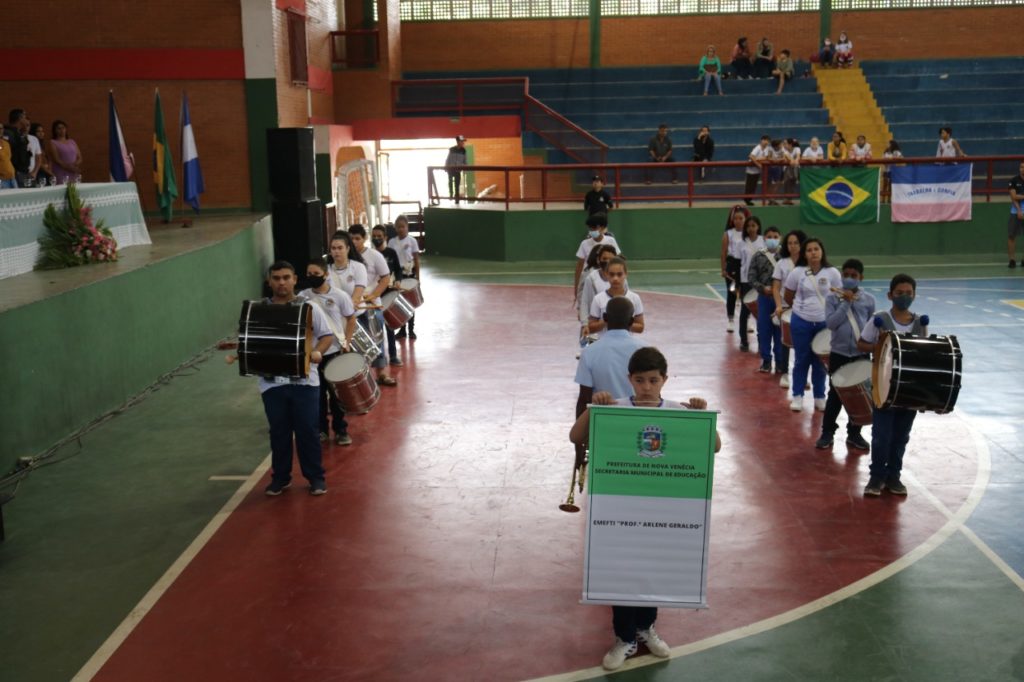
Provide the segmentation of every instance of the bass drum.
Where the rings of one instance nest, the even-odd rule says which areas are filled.
[[[313,347],[312,310],[308,302],[298,300],[294,303],[275,304],[258,301],[245,301],[242,306],[239,323],[238,363],[241,376],[279,376],[297,379],[307,377],[309,373],[310,355]]]
[[[850,423],[862,426],[871,425],[873,417],[873,406],[871,396],[872,363],[867,359],[854,361],[842,366],[831,375],[830,382],[847,412]]]
[[[947,413],[953,410],[961,387],[962,371],[962,353],[956,336],[932,336],[925,338],[902,333],[885,333],[873,363],[873,399],[876,406],[883,409],[892,407],[941,413]]]
[[[348,413],[365,414],[373,408],[380,398],[380,389],[373,377],[367,360],[359,353],[352,352],[339,355],[324,366],[324,376],[336,398]]]

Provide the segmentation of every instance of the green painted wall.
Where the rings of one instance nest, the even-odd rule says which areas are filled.
[[[510,261],[560,260],[572,257],[586,233],[583,211],[551,210],[521,211],[473,210],[433,207],[426,211],[428,253],[449,256]],[[797,228],[824,240],[829,252],[846,257],[880,255],[941,255],[1002,253],[1005,247],[1004,225],[1008,208],[1005,203],[975,203],[972,222],[905,224],[892,224],[889,206],[883,206],[880,223],[870,225],[826,226],[801,224],[798,207],[755,207],[754,214],[761,218],[765,227],[775,225],[784,231]],[[668,259],[717,258],[728,208],[652,208],[616,210],[610,215],[610,227],[625,254],[635,259]]]
[[[245,79],[245,89],[252,202],[252,212],[270,211],[268,162],[268,156],[265,130],[278,127],[276,80],[272,78],[264,79]]]
[[[325,206],[333,201],[333,186],[331,170],[331,160],[329,154],[315,154],[315,167],[317,196]]]
[[[215,342],[236,326],[242,300],[259,295],[264,272],[273,257],[270,221],[269,217],[225,241],[0,314],[0,347],[4,348],[0,368],[6,394],[13,397],[0,412],[0,450],[10,458],[36,453],[135,395],[159,377]]]

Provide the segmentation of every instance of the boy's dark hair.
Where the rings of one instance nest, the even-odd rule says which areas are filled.
[[[790,50],[788,49],[784,49],[779,53],[788,56],[792,55],[791,54]]]
[[[297,273],[294,267],[290,262],[283,260],[278,260],[273,262],[268,269],[268,276],[276,271],[285,270],[285,269],[290,270],[293,274]]]
[[[762,226],[760,218],[751,214],[746,220],[744,224],[743,237],[743,241],[751,241],[747,231],[747,226],[752,222],[757,225],[757,234],[761,236],[762,230]]]
[[[626,296],[613,298],[609,301],[604,314],[604,319],[606,322],[609,330],[618,329],[616,330],[628,329],[632,323],[635,311],[633,304]]]
[[[780,235],[781,237],[781,230],[777,227],[773,225],[774,226],[770,226],[764,230],[763,234],[766,235],[770,232],[775,232],[775,233]]]
[[[594,246],[591,250],[586,261],[586,266],[592,269],[598,267],[601,255],[605,252],[610,252],[614,255],[617,255],[617,251],[615,247],[610,244],[602,243]]]
[[[658,127],[659,130],[664,129],[668,129],[668,125],[665,123],[660,123]]]
[[[890,141],[886,150],[887,151],[893,152],[897,151],[901,151],[900,146],[896,140],[890,140]]]
[[[821,265],[822,268],[831,267],[831,265],[828,261],[825,246],[822,240],[816,237],[809,237],[802,242],[800,256],[796,266],[807,266],[806,252],[807,246],[811,243],[817,243],[820,247],[822,252]]]
[[[771,141],[771,136],[767,134],[763,134],[760,139],[763,141],[766,140]]]
[[[361,224],[352,224],[348,229],[349,234],[352,235],[362,236],[365,240],[367,233],[365,227]]]
[[[8,122],[11,126],[12,125],[18,122],[24,114],[25,110],[20,108],[16,108],[9,111]]]
[[[865,274],[864,273],[864,267],[863,263],[859,259],[853,258],[849,258],[843,263],[842,268],[843,270],[848,269],[852,269],[856,271],[861,275]]]
[[[893,276],[890,282],[889,293],[892,293],[899,284],[907,283],[910,284],[916,293],[916,280],[909,275],[902,273]]]
[[[608,217],[606,213],[600,212],[592,215],[587,218],[586,223],[588,227],[607,227],[608,223]]]
[[[617,264],[622,266],[628,272],[628,268],[625,257],[618,255],[607,262],[607,269],[610,269],[611,266]]]
[[[943,132],[947,132],[952,137],[953,131],[952,127],[944,126],[945,127],[940,127],[939,131],[940,135]]]
[[[771,145],[774,149],[778,149],[781,145],[783,140],[779,139],[772,139],[771,141]]]
[[[631,375],[649,371],[656,370],[663,376],[667,376],[667,361],[664,355],[655,347],[643,347],[634,352],[629,361],[628,366],[628,373]]]
[[[321,256],[310,259],[307,266],[312,265],[318,267],[325,272],[327,272],[327,264],[326,259]]]

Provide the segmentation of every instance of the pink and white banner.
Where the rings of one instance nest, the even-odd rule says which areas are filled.
[[[891,167],[891,202],[893,222],[937,222],[970,220],[972,216],[971,184],[972,180],[972,164],[923,165]]]

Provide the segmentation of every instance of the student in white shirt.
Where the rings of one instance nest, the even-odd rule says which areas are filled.
[[[402,270],[403,278],[415,278],[422,285],[420,264],[419,247],[417,240],[409,235],[409,226],[407,216],[401,215],[395,221],[396,237],[392,237],[388,242],[388,247],[393,249],[397,254]],[[415,314],[407,324],[397,331],[395,338],[402,339],[416,340],[416,335],[414,330]]]
[[[736,204],[730,211],[725,230],[722,237],[720,254],[721,274],[726,284],[727,294],[726,298],[727,332],[732,333],[734,329],[734,315],[739,287],[741,258],[742,254],[741,250],[745,224],[750,212],[746,207]]]
[[[589,334],[588,327],[591,304],[597,295],[608,290],[610,284],[607,278],[606,267],[616,255],[615,247],[609,244],[602,244],[594,247],[588,262],[593,259],[594,265],[582,280],[578,304],[578,318],[582,327],[581,336],[581,346],[597,338]]]
[[[938,157],[946,158],[963,157],[965,154],[957,141],[952,137],[953,129],[950,127],[943,127],[939,129],[940,141],[939,139],[936,155]]]
[[[753,148],[748,157],[752,164],[746,167],[745,174],[745,187],[744,192],[745,196],[744,200],[747,206],[752,206],[758,180],[762,175],[762,165],[765,161],[769,161],[774,157],[771,148],[771,136],[762,134],[759,144]]]
[[[803,242],[807,239],[807,235],[801,230],[792,230],[787,233],[782,241],[781,253],[786,254],[777,261],[772,274],[772,296],[774,300],[774,325],[781,327],[781,316],[788,307],[783,300],[782,291],[787,277],[793,270],[800,257]],[[780,376],[779,385],[783,388],[789,388],[790,350],[783,347],[781,361],[777,357],[775,373]]]
[[[749,352],[749,344],[747,336],[749,331],[748,326],[751,313],[748,307],[742,303],[743,297],[750,291],[749,274],[750,264],[754,255],[760,250],[765,249],[765,243],[761,235],[762,227],[760,219],[755,216],[749,216],[745,222],[743,240],[741,244],[740,283],[740,298],[741,302],[739,326],[740,348],[741,352]]]
[[[644,329],[643,305],[639,296],[626,288],[627,266],[625,260],[620,257],[615,257],[607,264],[606,273],[609,284],[607,291],[597,294],[591,304],[588,328],[590,334],[600,334],[606,327],[604,315],[608,302],[614,297],[625,296],[633,303],[634,309],[633,323],[628,330],[634,333],[642,333]]]
[[[376,328],[381,330],[380,354],[373,364],[378,370],[378,384],[392,387],[398,383],[390,374],[388,353],[383,332],[384,327],[383,312],[378,308],[381,304],[381,296],[391,284],[391,271],[384,256],[368,245],[366,228],[359,223],[349,227],[349,236],[355,252],[362,258],[367,272],[367,285],[361,300],[355,300],[356,305],[374,306],[378,307],[368,307],[363,317],[369,331],[371,319],[376,321]]]
[[[819,138],[815,137],[812,137],[807,148],[804,149],[801,155],[802,160],[806,162],[823,161],[825,157],[825,150],[820,144]]]
[[[609,244],[616,248],[616,253],[621,255],[621,251],[614,237],[607,234],[607,215],[603,213],[595,213],[587,218],[586,223],[588,227],[588,237],[582,240],[576,253],[576,261],[573,287],[574,295],[574,302],[578,294],[581,275],[587,258],[594,247],[600,244]]]
[[[863,161],[872,159],[872,147],[867,141],[865,135],[858,135],[855,144],[849,148],[848,159],[858,161]]]

